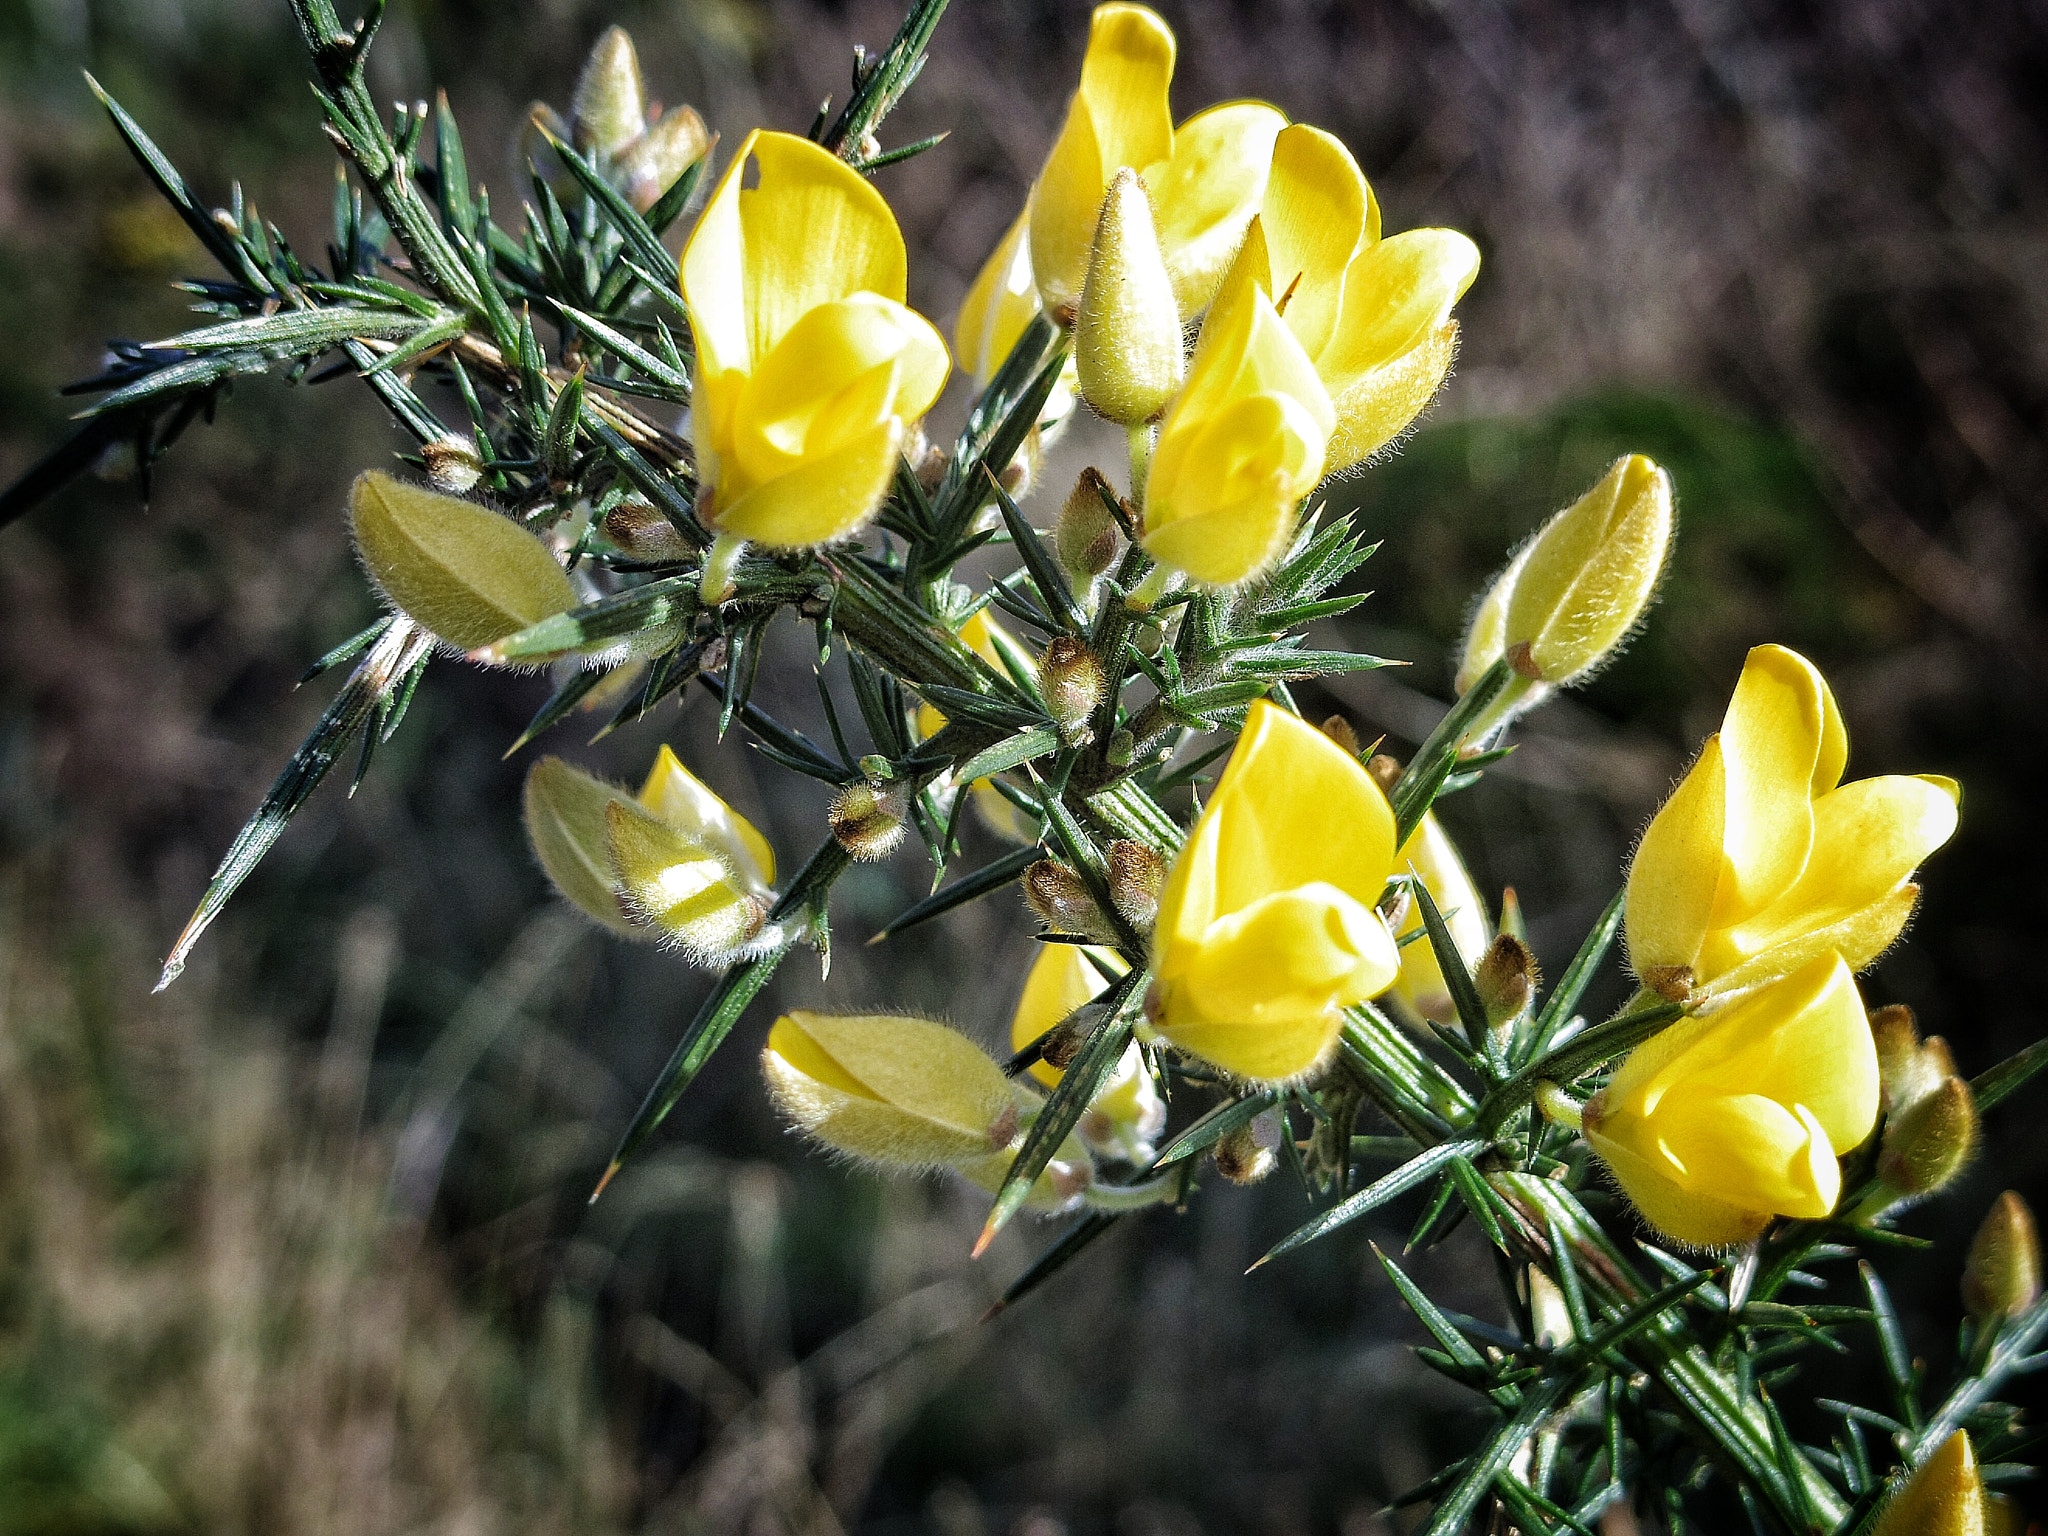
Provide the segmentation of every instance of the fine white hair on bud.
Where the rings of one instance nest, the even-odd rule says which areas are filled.
[[[1106,419],[1129,428],[1156,418],[1179,390],[1186,373],[1181,320],[1171,280],[1161,253],[1150,196],[1137,173],[1127,168],[1118,172],[1105,193],[1077,312],[1074,342],[1081,396]]]

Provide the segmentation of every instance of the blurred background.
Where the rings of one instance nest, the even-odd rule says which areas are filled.
[[[0,535],[0,1532],[913,1532],[952,1536],[1403,1531],[1381,1506],[1473,1442],[1473,1404],[1411,1361],[1415,1329],[1353,1230],[1245,1279],[1243,1267],[1306,1214],[1285,1178],[1130,1222],[1028,1303],[983,1326],[976,1319],[1050,1234],[1021,1222],[979,1266],[965,1259],[984,1201],[947,1185],[883,1185],[809,1157],[773,1122],[754,1058],[775,1006],[831,1001],[929,1009],[992,1041],[1005,1030],[1030,947],[1022,904],[1005,895],[879,949],[862,942],[929,884],[911,852],[841,883],[831,986],[799,957],[600,1205],[584,1196],[707,983],[674,960],[602,939],[549,899],[516,819],[529,753],[500,761],[547,685],[442,663],[354,800],[323,790],[165,995],[148,988],[213,864],[335,686],[293,680],[373,612],[343,539],[343,489],[402,445],[359,387],[252,381],[161,465],[146,509],[128,486],[86,482]],[[1748,646],[1776,639],[1820,662],[1847,712],[1854,774],[1939,770],[1967,786],[1962,834],[1926,869],[1923,917],[1868,984],[1872,1002],[1909,1002],[1972,1073],[2042,1034],[2043,755],[2048,752],[2048,7],[2039,0],[1340,0],[1166,1],[1181,41],[1175,112],[1253,94],[1343,136],[1373,180],[1390,228],[1454,224],[1484,248],[1455,379],[1399,456],[1335,490],[1384,546],[1362,575],[1377,594],[1332,639],[1412,663],[1305,698],[1410,751],[1439,713],[1465,605],[1515,540],[1632,449],[1673,471],[1683,524],[1662,606],[1619,666],[1531,719],[1519,754],[1444,811],[1488,890],[1517,886],[1542,960],[1559,969],[1616,885],[1629,841],[1721,709]],[[322,246],[333,174],[283,0],[0,0],[0,482],[67,430],[60,384],[93,372],[106,336],[166,336],[185,322],[169,282],[203,258],[130,161],[79,78],[89,66],[216,204],[234,179],[305,250]],[[510,203],[512,131],[529,99],[567,100],[584,50],[608,23],[631,28],[655,96],[696,104],[729,145],[756,124],[800,129],[898,16],[870,0],[395,0],[372,58],[380,96],[451,95],[478,175]],[[939,150],[879,175],[910,239],[912,300],[943,322],[1014,210],[1064,110],[1086,32],[1080,0],[957,0],[886,143],[951,129]],[[796,858],[822,833],[820,797],[756,757],[699,697],[592,747],[575,721],[544,745],[618,777],[638,776],[663,739]],[[1937,1247],[1885,1261],[1932,1370],[1953,1357],[1956,1254],[1999,1188],[2043,1194],[2048,1147],[2018,1106],[1992,1116],[1985,1153],[1961,1187],[1906,1220]],[[769,709],[809,718],[808,641],[792,627],[762,678]],[[1469,1231],[1413,1266],[1453,1294],[1485,1269]],[[1088,452],[1113,449],[1079,431],[1035,504],[1043,521]]]

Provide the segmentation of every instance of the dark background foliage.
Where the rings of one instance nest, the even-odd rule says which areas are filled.
[[[550,907],[516,824],[526,754],[500,761],[545,684],[442,664],[355,800],[323,792],[165,997],[146,990],[215,859],[326,698],[294,677],[371,612],[341,532],[343,487],[401,445],[360,390],[255,381],[161,465],[146,509],[127,486],[86,482],[0,535],[0,1326],[0,1531],[615,1529],[1115,1533],[1399,1529],[1378,1507],[1471,1440],[1471,1406],[1407,1357],[1415,1333],[1354,1230],[1244,1280],[1239,1272],[1305,1209],[1282,1180],[1135,1222],[1014,1315],[974,1320],[1043,1234],[1025,1230],[970,1268],[974,1200],[944,1187],[881,1187],[803,1154],[772,1123],[752,1062],[766,1003],[676,1111],[657,1156],[589,1211],[583,1194],[705,984],[677,962],[584,933]],[[2048,6],[2016,0],[1214,3],[1163,5],[1182,38],[1176,110],[1255,94],[1343,136],[1373,179],[1390,227],[1454,224],[1485,250],[1452,386],[1399,456],[1332,490],[1383,543],[1341,641],[1414,664],[1349,680],[1318,700],[1407,751],[1432,722],[1466,604],[1516,540],[1629,448],[1655,455],[1677,480],[1683,528],[1662,603],[1634,649],[1588,689],[1537,714],[1516,757],[1445,811],[1489,888],[1518,887],[1541,958],[1558,968],[1613,889],[1630,839],[1721,708],[1747,646],[1777,639],[1821,663],[1849,718],[1853,772],[1942,771],[1967,786],[1962,834],[1927,870],[1924,915],[1867,987],[1873,1001],[1908,1001],[1973,1072],[2040,1035],[2048,436]],[[126,157],[77,75],[88,65],[216,203],[236,176],[272,220],[317,249],[333,174],[286,14],[274,0],[0,0],[0,478],[19,472],[66,429],[58,385],[92,372],[104,337],[168,335],[183,317],[165,282],[202,258]],[[799,128],[896,18],[880,3],[400,0],[374,55],[380,96],[450,91],[480,177],[511,201],[511,133],[527,100],[566,101],[585,47],[611,21],[633,30],[655,95],[697,104],[729,144],[755,124]],[[880,176],[910,239],[912,300],[943,321],[1019,199],[1055,127],[1085,39],[1085,5],[958,0],[888,141],[951,129],[939,150]],[[999,1034],[1028,954],[1024,912],[1004,897],[877,950],[861,943],[928,880],[910,853],[843,883],[832,980],[793,962],[778,1001],[901,1004]],[[1905,1222],[1938,1246],[1889,1261],[1918,1348],[1938,1370],[1952,1349],[1958,1247],[2000,1187],[2043,1194],[2048,1148],[2017,1104],[1995,1116],[1969,1178]],[[626,777],[666,738],[795,857],[820,835],[819,798],[727,740],[703,698],[588,749],[574,724],[548,746]],[[1489,1309],[1470,1233],[1413,1264],[1475,1309]],[[790,630],[762,697],[804,715],[810,657]]]

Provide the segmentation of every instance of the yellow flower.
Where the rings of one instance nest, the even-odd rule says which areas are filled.
[[[1484,957],[1492,937],[1485,906],[1454,844],[1433,814],[1426,814],[1395,860],[1395,873],[1406,873],[1413,865],[1441,911],[1456,948],[1470,970]],[[1425,934],[1401,947],[1400,971],[1393,990],[1419,1014],[1438,1023],[1452,1023],[1457,1013],[1432,945]],[[1411,903],[1398,936],[1421,932],[1423,924],[1419,903]]]
[[[936,400],[950,368],[944,342],[927,321],[905,306],[906,251],[894,217],[876,189],[837,157],[797,136],[763,131],[751,135],[713,194],[682,258],[681,284],[697,349],[692,424],[708,520],[721,534],[778,548],[810,548],[852,533],[874,512],[892,480],[906,431]],[[750,164],[758,167],[758,185],[744,187]]]
[[[1630,961],[1638,977],[1670,997],[1733,992],[1784,975],[1823,953],[1839,951],[1853,971],[1866,968],[1896,939],[1918,896],[1909,878],[1919,863],[1948,840],[1957,825],[1958,786],[1942,776],[1885,776],[1841,785],[1848,740],[1833,696],[1813,664],[1786,648],[1764,645],[1750,652],[1722,725],[1648,827],[1635,854],[1627,881],[1626,924]]]
[[[924,1019],[894,1015],[838,1016],[795,1010],[773,1025],[761,1062],[775,1104],[797,1127],[836,1152],[889,1172],[949,1168],[986,1187],[998,1186],[1021,1140],[1022,1112],[1036,1104],[1030,1092],[1012,1083],[986,1052],[955,1030]],[[1070,1141],[1041,1176],[1027,1203],[1042,1207],[1061,1204],[1088,1184],[1092,1170],[1085,1151]]]
[[[1395,862],[1394,819],[1383,793],[1357,760],[1319,731],[1264,700],[1249,709],[1244,730],[1214,793],[1169,874],[1154,930],[1154,1024],[1167,1042],[1242,1078],[1271,1083],[1296,1078],[1316,1065],[1336,1039],[1342,1007],[1376,996],[1394,981],[1401,962],[1393,940],[1375,906]]]
[[[982,374],[986,359],[998,363],[1041,305],[1064,326],[1073,318],[1105,193],[1118,169],[1138,171],[1151,195],[1162,253],[1184,319],[1205,308],[1230,262],[1263,188],[1273,141],[1286,119],[1262,102],[1231,102],[1202,112],[1174,129],[1168,95],[1177,47],[1171,29],[1146,6],[1113,3],[1095,9],[1079,85],[1058,138],[1034,184],[1026,211],[984,267],[963,308],[958,332],[961,352]]]
[[[1129,967],[1111,951],[1091,946],[1045,944],[1029,972],[1011,1024],[1012,1050],[1021,1050],[1104,993]],[[1086,1142],[1137,1164],[1151,1161],[1151,1142],[1165,1124],[1166,1108],[1145,1065],[1139,1045],[1134,1041],[1102,1084],[1079,1126]],[[1048,1088],[1057,1086],[1064,1072],[1042,1061],[1029,1068],[1032,1077]]]
[[[1334,413],[1313,366],[1263,288],[1234,272],[1202,327],[1185,387],[1164,416],[1144,495],[1144,546],[1153,558],[1206,586],[1230,587],[1259,574],[1287,548],[1296,524],[1298,504],[1322,478]]]
[[[1584,1110],[1585,1137],[1649,1224],[1687,1247],[1711,1249],[1740,1244],[1758,1235],[1774,1215],[1816,1220],[1831,1214],[1842,1189],[1837,1157],[1863,1142],[1876,1122],[1880,1093],[1876,1053],[1864,1009],[1848,965],[1833,952],[1814,957],[1799,970],[1710,1014],[1684,1019],[1639,1046]]]
[[[1339,474],[1381,449],[1407,428],[1440,388],[1455,353],[1457,327],[1449,312],[1477,275],[1481,256],[1471,240],[1456,230],[1414,229],[1382,240],[1377,202],[1352,156],[1341,142],[1322,130],[1296,123],[1276,135],[1260,212],[1237,256],[1237,265],[1273,299],[1323,384],[1335,414],[1324,470]]]
[[[1987,1519],[1986,1492],[1967,1433],[1957,1429],[1907,1479],[1885,1508],[1873,1536],[1987,1536],[1994,1527]]]

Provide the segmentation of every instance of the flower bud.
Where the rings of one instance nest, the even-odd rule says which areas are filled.
[[[1885,1507],[1872,1536],[1981,1536],[1984,1531],[1984,1487],[1967,1433],[1958,1429],[1910,1475]]]
[[[1027,902],[1049,932],[1080,935],[1104,943],[1116,943],[1116,936],[1102,915],[1086,882],[1075,870],[1057,861],[1046,858],[1027,868],[1023,882]]]
[[[2007,1190],[1993,1204],[1969,1247],[1962,1283],[1962,1296],[1969,1313],[1981,1323],[2017,1316],[2031,1308],[2041,1295],[2041,1255],[2034,1219],[2027,1203],[2015,1192]]]
[[[1623,644],[1648,605],[1662,572],[1673,526],[1670,477],[1645,456],[1631,454],[1618,461],[1589,493],[1544,526],[1521,562],[1507,601],[1503,638],[1507,655],[1523,677],[1563,687],[1590,674]]]
[[[679,562],[687,559],[695,552],[668,518],[646,500],[635,496],[622,500],[603,516],[600,526],[603,535],[623,553],[635,559],[650,562]]]
[[[571,126],[575,147],[585,155],[612,156],[640,137],[646,129],[644,88],[634,45],[624,28],[614,25],[599,36],[587,58],[572,101]]]
[[[1141,934],[1149,934],[1154,924],[1168,869],[1166,857],[1148,845],[1132,840],[1118,839],[1109,846],[1109,885],[1112,902],[1119,914]]]
[[[1107,684],[1103,668],[1085,641],[1075,636],[1057,636],[1049,643],[1039,665],[1040,687],[1049,712],[1065,742],[1072,746],[1090,739],[1089,722],[1102,699]]]
[[[473,438],[466,434],[451,434],[422,447],[422,456],[431,481],[437,490],[453,495],[464,495],[473,489],[481,479],[484,463]]]
[[[637,212],[647,213],[690,167],[706,157],[715,141],[699,114],[688,105],[668,111],[639,137],[616,154],[616,163],[623,177],[627,197]]]
[[[1103,498],[1114,494],[1102,473],[1092,466],[1084,469],[1056,519],[1053,531],[1054,550],[1064,569],[1078,582],[1087,583],[1107,571],[1116,558],[1120,531]]]
[[[1535,1341],[1541,1348],[1554,1349],[1573,1343],[1575,1331],[1565,1297],[1559,1287],[1540,1270],[1532,1266],[1527,1271],[1528,1300]]]
[[[1975,1149],[1978,1118],[1969,1084],[1959,1077],[1949,1076],[1939,1086],[1886,1121],[1876,1170],[1884,1184],[1903,1197],[1920,1197],[1942,1189],[1956,1177]]]
[[[776,1106],[802,1131],[847,1156],[889,1169],[916,1169],[976,1162],[1011,1146],[1020,1122],[1020,1097],[1000,1068],[982,1049],[953,1029],[924,1019],[891,1015],[836,1016],[797,1010],[780,1018],[772,1028],[761,1060]]]
[[[620,936],[649,941],[656,935],[630,920],[620,904],[618,883],[610,865],[606,808],[629,797],[624,789],[579,770],[558,757],[542,758],[528,773],[523,796],[524,821],[533,850],[558,892],[585,914]]]
[[[1873,1011],[1869,1019],[1878,1055],[1885,1113],[1895,1115],[1939,1089],[1947,1079],[1956,1075],[1953,1060],[1943,1039],[1937,1036],[1923,1041],[1918,1036],[1915,1017],[1910,1007],[1895,1004]]]
[[[1283,1122],[1277,1112],[1268,1110],[1249,1123],[1225,1134],[1215,1145],[1212,1156],[1217,1170],[1228,1181],[1241,1186],[1259,1183],[1272,1172],[1277,1162],[1277,1151],[1283,1131]]]
[[[1362,745],[1354,727],[1344,716],[1332,714],[1323,721],[1321,727],[1322,731],[1353,757],[1361,757]],[[1382,790],[1391,788],[1392,780],[1379,780],[1376,774],[1376,781],[1381,783]]]
[[[886,858],[901,844],[907,830],[908,796],[902,784],[870,780],[846,785],[834,797],[827,812],[832,835],[853,858],[862,862],[874,862]]]
[[[1150,197],[1141,178],[1127,167],[1112,179],[1103,201],[1076,318],[1075,342],[1081,395],[1099,414],[1125,427],[1136,427],[1157,417],[1177,392],[1185,375],[1181,320],[1171,280],[1160,251]]]
[[[544,543],[509,518],[480,505],[404,482],[378,470],[357,477],[349,501],[356,550],[369,576],[390,603],[439,638],[468,652],[577,605],[576,593],[562,567]]]
[[[1525,943],[1504,932],[1495,938],[1473,972],[1472,979],[1489,1024],[1498,1029],[1527,1010],[1539,983],[1537,961]]]

